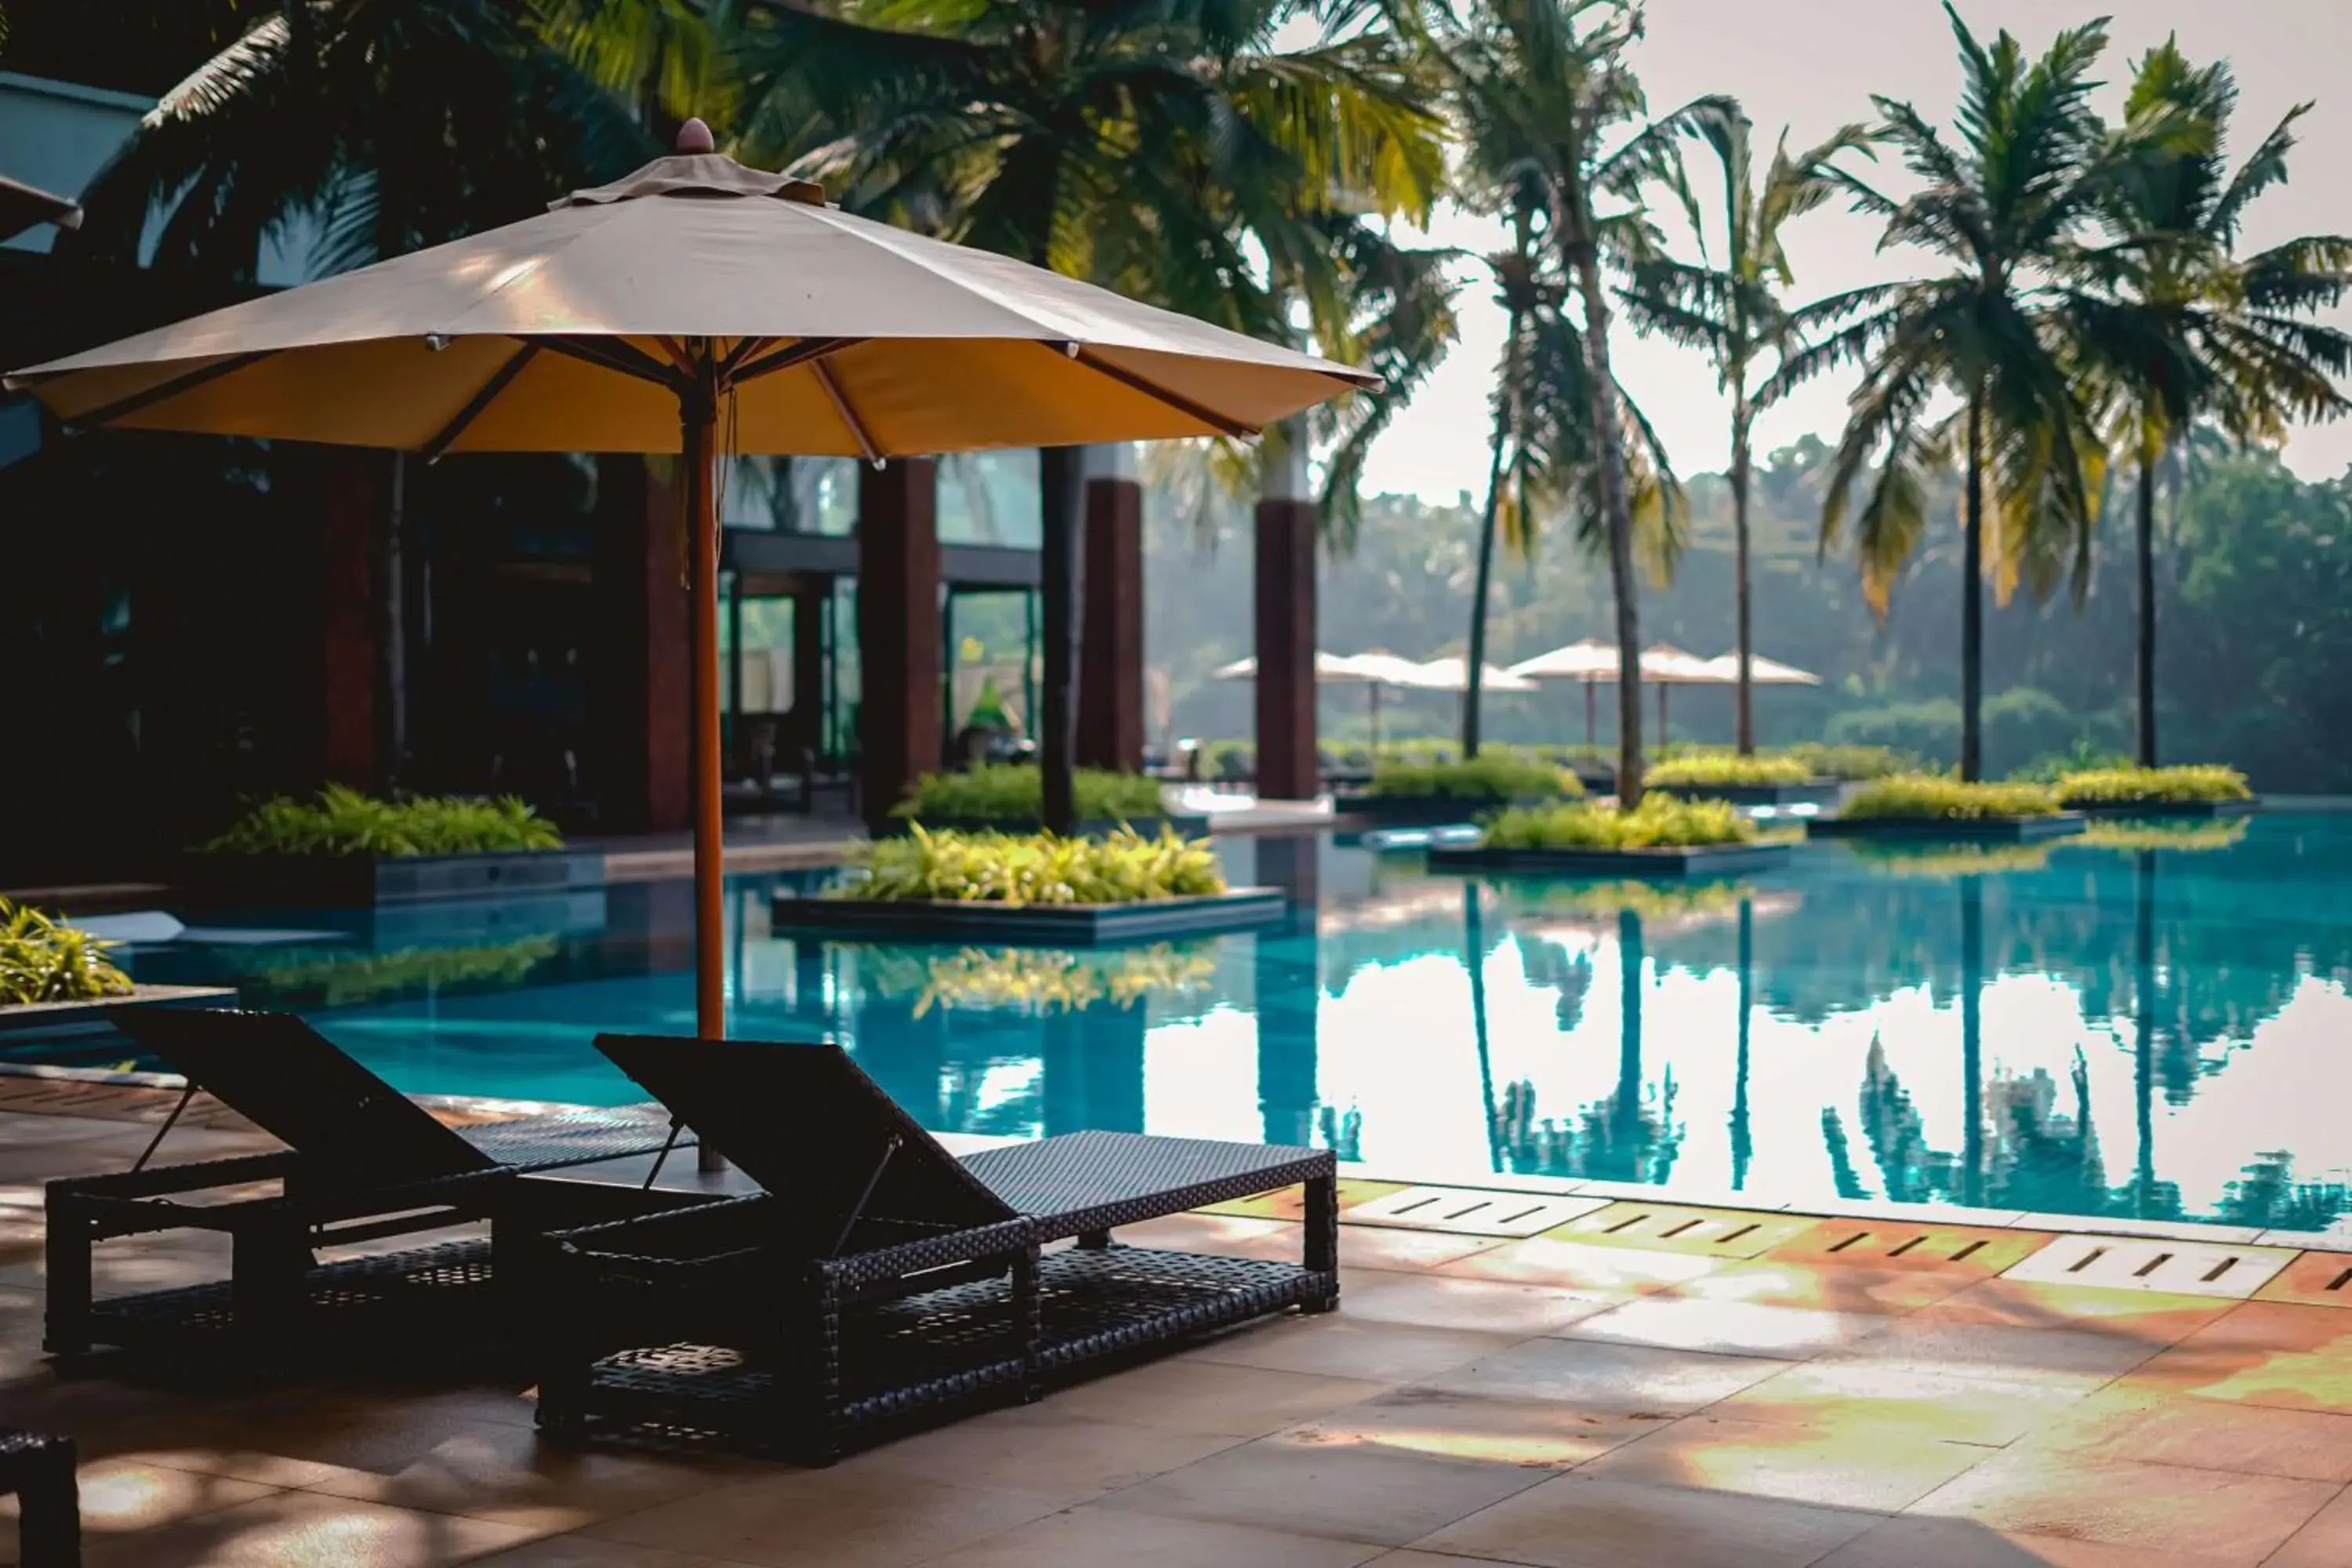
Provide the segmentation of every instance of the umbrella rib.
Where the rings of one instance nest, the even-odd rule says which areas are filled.
[[[428,463],[436,462],[533,359],[541,346],[537,341],[525,340],[516,353],[499,365],[468,400],[455,417],[420,451]]]
[[[812,359],[810,366],[840,416],[859,446],[864,456],[869,463],[879,463],[883,459],[869,434],[830,371],[821,359]]]
[[[773,344],[774,339],[768,337],[747,336],[737,339],[735,345],[721,358],[719,366],[719,378],[721,384],[728,384],[753,354],[763,352]]]
[[[803,338],[781,350],[751,361],[725,377],[729,384],[734,385],[821,358],[867,341],[862,338]]]
[[[274,354],[276,350],[262,350],[236,354],[192,370],[143,391],[63,421],[68,426],[83,429],[97,428],[217,379],[235,373]]]
[[[685,377],[637,349],[616,339],[585,339],[549,336],[535,340],[556,352],[610,371],[653,383],[677,393],[685,390]]]
[[[1235,438],[1254,437],[1261,433],[1259,427],[1238,422],[1159,385],[1142,376],[1105,361],[1080,346],[1072,357],[1093,371],[1197,420],[1225,436]],[[1040,342],[1040,345],[1061,357],[1068,353],[1060,344]]]

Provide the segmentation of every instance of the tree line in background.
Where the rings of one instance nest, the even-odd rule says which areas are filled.
[[[1957,683],[1955,760],[1967,777],[1983,769],[1987,720],[2042,691],[2102,739],[2126,710],[2141,759],[2158,754],[2158,623],[2173,609],[2179,641],[2258,643],[2275,614],[2200,627],[2197,605],[2235,606],[2248,572],[2326,571],[2334,488],[2296,486],[2260,460],[2218,457],[2192,481],[2192,436],[2242,448],[2340,410],[2352,340],[2314,320],[2342,297],[2352,242],[2319,236],[2237,255],[2248,206],[2285,175],[2298,109],[2233,163],[2231,73],[2163,45],[2136,61],[2120,120],[2093,106],[2104,23],[2064,30],[2037,57],[2005,32],[1985,44],[1952,13],[1960,94],[1948,132],[1908,102],[1872,99],[1870,118],[1762,166],[1736,98],[1716,93],[1654,116],[1630,62],[1643,20],[1634,0],[195,0],[174,7],[96,0],[21,19],[7,63],[163,96],[88,196],[90,221],[71,244],[128,260],[160,207],[154,263],[230,283],[252,278],[265,244],[313,224],[328,267],[350,266],[522,216],[557,191],[624,174],[697,112],[745,160],[815,175],[847,207],[1016,256],[1250,332],[1294,338],[1381,372],[1384,385],[1281,436],[1321,458],[1341,585],[1406,521],[1448,549],[1445,519],[1356,495],[1365,453],[1454,342],[1454,258],[1402,239],[1443,199],[1502,217],[1511,241],[1485,265],[1508,325],[1496,375],[1490,468],[1452,613],[1475,657],[1574,604],[1609,620],[1629,671],[1650,628],[1731,615],[1741,652],[1760,622],[1778,654],[1838,673],[1845,696],[1910,700],[1882,722],[1937,729]],[[1721,378],[1734,441],[1727,492],[1684,483],[1612,372],[1612,343],[1624,331],[1659,333],[1706,355]],[[1884,221],[1883,240],[1934,258],[1929,276],[1811,301],[1797,296],[1780,233],[1808,212],[1842,200]],[[2071,690],[2114,662],[2047,668],[1984,634],[1986,583],[2000,616],[2060,646],[2130,601],[2138,679],[2128,704]],[[1756,469],[1748,435],[1757,411],[1830,370],[1860,372],[1844,431]],[[1045,700],[1049,816],[1072,676],[1068,595],[1047,612]],[[1040,455],[1047,574],[1072,538],[1077,466],[1066,450]],[[1641,795],[1643,694],[1630,679],[1615,688],[1620,794]],[[2094,525],[2118,483],[2131,495],[2137,552],[2126,594]],[[1887,617],[1902,584],[1902,616],[1843,650],[1811,645],[1854,620],[1822,605]],[[1858,587],[1799,562],[1850,541],[1862,566]],[[2010,603],[2018,588],[2095,610],[2076,626]],[[1605,600],[1557,565],[1582,553],[1606,565]],[[1754,743],[1752,693],[1740,680],[1732,738]],[[1485,707],[1474,679],[1459,723],[1475,748]],[[1496,571],[1498,542],[1535,571]],[[1727,526],[1727,571],[1710,543]]]

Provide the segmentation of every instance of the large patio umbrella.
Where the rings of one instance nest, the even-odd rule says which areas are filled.
[[[1654,685],[1657,690],[1658,738],[1662,746],[1668,739],[1668,694],[1675,685],[1721,685],[1737,678],[1717,672],[1710,662],[1668,644],[1657,643],[1643,650],[1640,658],[1640,678],[1643,682]]]
[[[1578,681],[1583,686],[1588,748],[1597,744],[1596,684],[1616,681],[1621,665],[1615,644],[1590,637],[1510,666],[1509,674],[1536,681]]]
[[[659,158],[618,184],[572,194],[541,216],[145,333],[12,375],[69,425],[197,432],[395,448],[435,458],[456,451],[682,452],[692,632],[698,1025],[706,1037],[725,1033],[715,486],[721,452],[887,457],[1213,435],[1244,437],[1371,378],[997,256],[938,241],[825,207],[818,187],[719,156],[700,121],[681,130],[676,156]]]
[[[43,222],[66,228],[79,228],[82,216],[81,208],[72,200],[4,176],[0,176],[0,241],[5,241]]]
[[[1376,755],[1381,739],[1381,707],[1382,691],[1389,687],[1414,687],[1421,667],[1410,659],[1377,650],[1357,655],[1340,655],[1319,649],[1315,654],[1315,674],[1318,684],[1360,684],[1367,687],[1372,748]],[[1222,680],[1248,680],[1256,679],[1259,665],[1255,655],[1239,658],[1212,671],[1212,678]]]
[[[1751,653],[1749,659],[1750,680],[1753,685],[1821,686],[1823,679],[1811,672]],[[1736,652],[1728,652],[1704,662],[1706,668],[1724,683],[1737,682],[1738,661]]]

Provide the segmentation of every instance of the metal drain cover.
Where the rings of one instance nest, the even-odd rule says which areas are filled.
[[[1349,1207],[1342,1215],[1346,1223],[1505,1237],[1529,1237],[1605,1205],[1605,1200],[1436,1186],[1412,1186]]]
[[[1823,1220],[1789,1243],[1770,1249],[1775,1259],[1901,1270],[1946,1271],[1991,1277],[2021,1262],[2051,1238],[2046,1234],[1985,1227],[1853,1219]]]
[[[2352,1309],[2352,1253],[2312,1251],[2303,1253],[2255,1293],[2255,1300]]]
[[[1789,1240],[1815,1225],[1811,1217],[1622,1200],[1580,1216],[1559,1229],[1558,1239],[1737,1258],[1755,1258]]]
[[[2250,1297],[2297,1256],[2293,1249],[2091,1236],[2062,1237],[2006,1271],[2001,1278],[2028,1282],[2146,1290],[2236,1299]]]

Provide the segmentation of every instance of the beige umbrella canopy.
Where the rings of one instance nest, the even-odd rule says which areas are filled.
[[[1381,692],[1387,687],[1411,688],[1421,685],[1422,666],[1402,657],[1377,650],[1348,657],[1318,649],[1315,655],[1315,673],[1318,683],[1357,684],[1367,686],[1372,748],[1376,754],[1381,740]],[[1212,678],[1222,680],[1255,679],[1259,663],[1254,655],[1236,659],[1212,671]]]
[[[1757,685],[1820,686],[1823,679],[1817,674],[1751,653],[1749,659],[1751,683]],[[1704,662],[1706,668],[1722,683],[1737,683],[1738,662],[1737,653],[1727,653]]]
[[[130,338],[9,376],[69,425],[197,432],[396,448],[431,456],[467,451],[684,452],[693,624],[698,1018],[704,1036],[724,1034],[714,473],[719,433],[740,453],[890,456],[1214,435],[1245,436],[1371,378],[996,256],[946,244],[827,208],[817,187],[719,157],[698,120],[681,131],[677,151],[613,185],[575,193],[541,216]]]
[[[1422,689],[1463,693],[1468,689],[1468,667],[1465,656],[1456,655],[1435,658],[1416,667],[1413,679],[1404,683]],[[1515,672],[1488,664],[1481,666],[1480,681],[1482,690],[1503,693],[1523,693],[1538,689],[1538,682]]]

